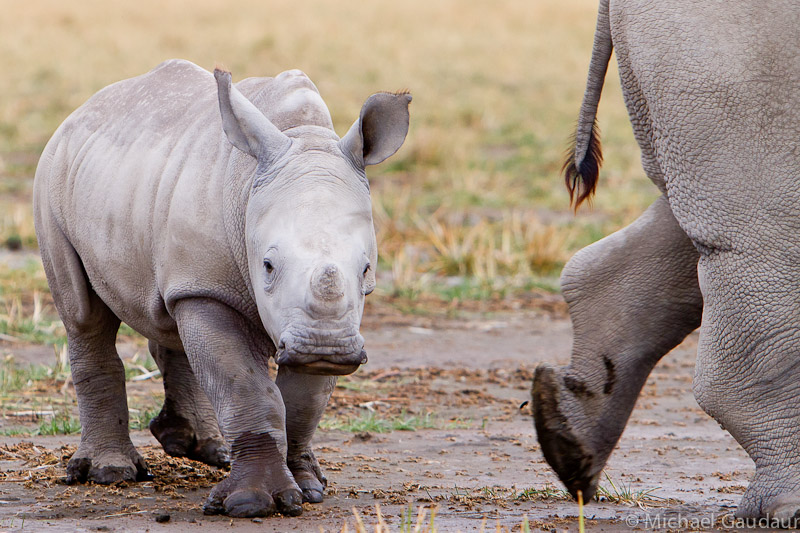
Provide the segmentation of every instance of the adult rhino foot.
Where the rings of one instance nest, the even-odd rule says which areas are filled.
[[[89,481],[101,484],[111,484],[122,481],[131,482],[152,480],[153,476],[150,472],[144,460],[132,446],[128,453],[116,452],[95,453],[81,449],[75,453],[68,463],[66,471],[67,475],[66,480],[67,484],[83,483]]]
[[[784,493],[777,498],[766,509],[766,516],[771,521],[776,521],[779,527],[796,530],[800,525],[800,492]]]
[[[203,507],[204,514],[210,515],[221,514],[233,517],[242,518],[264,517],[277,513],[289,516],[298,516],[302,514],[302,506],[303,498],[301,492],[295,488],[270,491],[265,482],[252,483],[238,482],[231,476],[219,483],[212,491]]]
[[[323,501],[324,497],[324,490],[327,486],[327,479],[322,471],[318,461],[310,448],[308,448],[299,453],[290,454],[287,460],[287,464],[295,480],[302,492],[303,502],[314,503],[319,503]]]
[[[198,438],[196,430],[189,420],[177,414],[169,414],[165,407],[149,424],[150,431],[160,443],[167,454],[176,457],[183,457],[202,462],[209,465],[227,469],[230,465],[230,452],[229,448],[221,436],[214,436],[206,438]]]
[[[596,492],[600,476],[608,456],[598,454],[587,432],[595,429],[573,393],[564,386],[564,379],[561,371],[543,363],[536,368],[533,380],[532,393],[532,405],[537,436],[546,460],[557,474],[572,496],[577,499],[577,491],[582,491],[583,501],[589,501]]]
[[[779,528],[798,529],[800,525],[800,482],[794,482],[790,480],[779,481],[767,474],[765,470],[757,469],[756,475],[744,495],[738,507],[736,514],[737,518],[745,519],[753,523],[753,527]],[[785,475],[791,469],[776,469],[777,475]]]

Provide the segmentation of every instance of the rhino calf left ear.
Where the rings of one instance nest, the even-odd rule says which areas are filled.
[[[402,146],[409,128],[409,114],[408,107],[413,97],[408,93],[384,93],[375,93],[367,99],[362,108],[359,117],[339,143],[342,150],[347,154],[351,154],[356,163],[362,166],[378,164],[392,155]]]

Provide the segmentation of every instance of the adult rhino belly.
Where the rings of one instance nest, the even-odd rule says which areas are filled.
[[[640,98],[627,104],[634,118],[650,126],[657,163],[665,178],[670,204],[682,227],[695,242],[721,249],[743,249],[742,238],[752,232],[736,230],[751,227],[756,219],[768,226],[784,224],[786,233],[800,232],[800,219],[786,216],[800,200],[793,178],[798,164],[797,152],[791,147],[800,134],[800,109],[795,91],[800,84],[800,32],[796,23],[800,18],[800,9],[788,2],[779,2],[785,9],[766,9],[744,2],[687,4],[670,0],[662,3],[616,2],[611,16],[612,36],[620,65],[620,74],[626,93]]]

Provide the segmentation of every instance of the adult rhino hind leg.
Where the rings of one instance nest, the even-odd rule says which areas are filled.
[[[699,345],[694,384],[695,397],[702,408],[719,422],[739,443],[755,462],[755,474],[740,503],[737,513],[738,517],[778,519],[781,523],[769,525],[796,528],[800,523],[800,409],[797,402],[800,391],[800,268],[788,246],[785,253],[770,253],[771,244],[763,243],[743,251],[711,250],[700,259],[698,271],[706,305]]]
[[[276,382],[281,392],[286,407],[287,453],[287,464],[302,492],[304,502],[315,503],[322,502],[324,490],[327,485],[327,481],[311,448],[311,440],[334,388],[337,380],[336,376],[302,374],[285,367],[279,367]]]
[[[151,420],[149,427],[151,432],[161,444],[167,454],[177,457],[185,457],[224,469],[230,465],[230,453],[218,427],[215,412],[204,392],[198,385],[186,355],[183,351],[169,349],[150,340],[149,349],[163,376],[165,395],[165,402],[159,414]]]
[[[121,481],[139,481],[152,479],[145,462],[130,440],[128,429],[129,418],[126,397],[124,368],[115,347],[116,336],[120,321],[91,288],[78,255],[57,227],[48,220],[38,220],[37,225],[44,266],[57,308],[66,328],[71,372],[76,391],[82,428],[79,448],[68,462],[66,482],[70,484],[89,481],[102,484],[109,484]]]
[[[631,225],[580,251],[568,262],[561,276],[562,291],[569,307],[574,333],[571,363],[559,369],[543,363],[536,369],[533,381],[532,398],[535,427],[545,458],[574,497],[581,491],[586,501],[595,494],[600,475],[625,426],[646,378],[659,359],[699,326],[703,306],[696,273],[697,251],[675,220],[666,199],[662,197]]]

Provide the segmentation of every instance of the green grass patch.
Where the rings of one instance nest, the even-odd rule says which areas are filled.
[[[471,429],[475,426],[475,422],[471,419],[467,419],[460,417],[456,417],[446,422],[443,426],[444,429]]]
[[[81,425],[78,417],[75,417],[67,413],[62,412],[53,417],[47,419],[40,422],[38,427],[32,435],[66,435],[79,434],[81,430]]]
[[[65,330],[52,303],[41,262],[36,258],[31,257],[20,266],[13,268],[0,263],[0,334],[20,341],[44,344],[63,345],[66,341]]]
[[[530,291],[535,288],[545,290],[549,292],[558,292],[559,288],[557,275],[552,277],[538,277],[534,279],[499,280],[482,280],[471,278],[452,278],[446,283],[433,283],[427,286],[426,291],[437,296],[445,302],[451,302],[455,300],[476,300],[480,301],[499,300],[511,298]]]
[[[129,428],[132,430],[148,430],[150,421],[158,415],[160,411],[160,406],[158,407],[149,407],[141,409],[129,409]]]
[[[10,357],[0,362],[0,394],[4,395],[8,393],[21,391],[35,387],[37,382],[49,380],[63,382],[69,378],[70,372],[69,364],[66,360],[66,354],[63,347],[54,356],[55,362],[50,365],[39,364],[19,365]],[[132,359],[123,361],[125,372],[126,381],[141,375],[152,372],[159,369],[149,353],[138,352]]]
[[[79,417],[73,415],[65,410],[57,412],[54,416],[45,417],[34,427],[17,426],[0,430],[0,435],[11,436],[63,435],[71,435],[80,433],[81,427]],[[135,431],[148,430],[150,421],[160,413],[160,406],[151,406],[149,407],[129,410],[129,429]]]
[[[404,413],[387,417],[375,412],[368,412],[354,417],[338,418],[327,417],[322,420],[319,427],[326,430],[340,430],[355,433],[367,432],[374,433],[386,433],[394,431],[415,431],[421,429],[430,429],[438,427],[435,417],[430,412],[420,416]]]
[[[361,378],[356,378],[352,376],[343,376],[338,379],[335,387],[356,392],[378,392],[387,386]]]
[[[69,367],[56,363],[52,365],[34,365],[20,366],[16,364],[12,358],[8,358],[0,363],[0,395],[4,396],[9,393],[21,391],[35,386],[37,382],[48,380],[58,381],[62,382],[68,378],[69,374]]]
[[[551,485],[546,485],[542,488],[527,488],[513,494],[511,499],[522,501],[551,500],[570,500],[571,496],[567,490],[554,487]]]
[[[600,501],[604,500],[615,503],[642,505],[649,503],[663,502],[666,499],[653,493],[661,488],[657,487],[646,489],[636,490],[632,488],[632,483],[614,482],[608,474],[604,472],[608,486],[599,485],[594,498]]]
[[[159,369],[158,366],[148,351],[139,351],[130,359],[124,360],[125,376],[126,381],[129,381],[138,376],[149,374]]]

